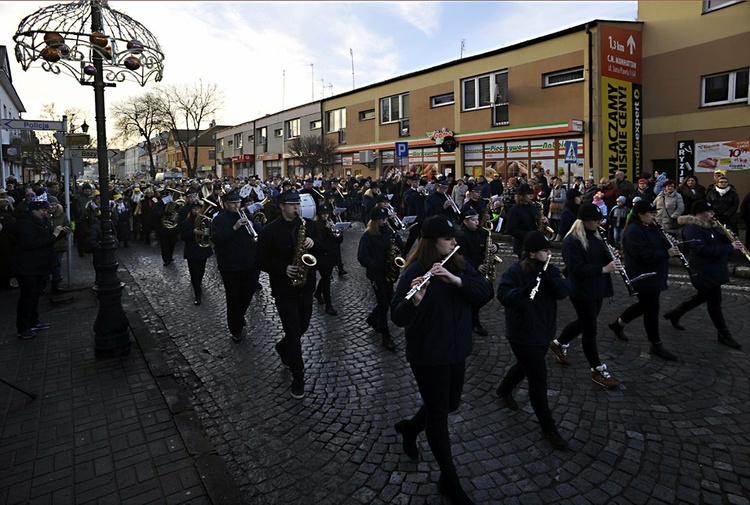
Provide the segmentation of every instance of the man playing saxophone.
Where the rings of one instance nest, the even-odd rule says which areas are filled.
[[[224,210],[218,213],[211,223],[211,237],[217,257],[217,265],[223,281],[226,298],[228,328],[233,342],[241,342],[244,330],[246,313],[258,284],[259,271],[255,264],[257,245],[249,229],[259,230],[259,225],[250,217],[240,215],[239,211],[243,200],[237,191],[233,191],[223,196]]]
[[[289,369],[292,375],[291,396],[298,399],[305,397],[304,367],[301,344],[301,337],[307,330],[311,319],[316,276],[313,267],[316,259],[309,254],[320,254],[316,224],[311,220],[301,217],[300,212],[301,201],[298,192],[291,190],[278,195],[280,215],[261,230],[258,238],[256,264],[259,269],[268,273],[272,294],[283,327],[284,337],[274,345],[283,365]]]

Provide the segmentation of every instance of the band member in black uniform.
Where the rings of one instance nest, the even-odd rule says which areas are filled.
[[[488,201],[481,198],[482,188],[481,186],[475,184],[470,190],[470,197],[464,201],[461,209],[462,215],[470,208],[480,216],[484,214],[486,205],[488,204]]]
[[[396,256],[400,256],[404,245],[399,235],[391,230],[388,224],[389,212],[383,207],[377,206],[371,210],[370,219],[365,232],[361,237],[358,248],[358,260],[361,265],[366,268],[366,275],[372,286],[376,297],[376,305],[372,310],[366,320],[367,324],[382,335],[382,343],[385,348],[392,351],[396,349],[388,325],[388,310],[393,294],[393,286],[398,277],[398,269],[394,270],[393,262]]]
[[[678,217],[678,224],[683,226],[683,237],[689,246],[688,260],[693,274],[690,279],[697,292],[674,309],[664,314],[664,318],[670,321],[673,326],[680,331],[685,329],[680,323],[680,318],[691,310],[705,303],[711,320],[718,333],[718,342],[736,349],[742,349],[741,344],[734,339],[725,321],[721,306],[722,298],[721,285],[729,282],[728,260],[733,251],[742,249],[743,245],[739,240],[730,243],[713,217],[713,206],[706,200],[697,200],[691,206],[692,215]]]
[[[201,240],[205,231],[195,227],[195,222],[200,212],[202,205],[196,201],[190,204],[185,204],[188,209],[188,215],[180,224],[180,235],[181,239],[184,243],[184,257],[187,261],[188,268],[194,293],[194,305],[200,305],[202,301],[202,280],[204,276],[207,259],[213,255],[212,247],[201,247],[196,239]]]
[[[442,175],[436,179],[435,192],[429,195],[425,200],[425,218],[435,215],[442,215],[453,221],[459,218],[453,207],[455,204],[447,194],[449,183],[446,177]]]
[[[676,361],[678,357],[663,347],[659,333],[659,300],[661,291],[667,289],[669,258],[680,254],[679,249],[667,243],[661,231],[653,224],[657,211],[653,204],[642,199],[635,204],[623,234],[622,239],[626,272],[631,279],[648,272],[656,272],[656,274],[640,280],[638,284],[638,302],[630,306],[614,321],[608,324],[619,340],[628,340],[624,333],[624,326],[642,314],[645,331],[650,344],[650,353],[669,361]]]
[[[164,226],[164,219],[167,214],[169,202],[165,203],[165,199],[171,198],[167,193],[166,189],[160,191],[158,200],[153,210],[152,217],[156,231],[160,246],[161,254],[164,266],[172,264],[174,260],[173,257],[176,244],[180,230],[178,226],[170,228]]]
[[[185,204],[181,206],[178,212],[178,223],[182,223],[182,221],[188,217],[192,204],[198,202],[198,195],[195,189],[189,188],[191,189],[186,190],[184,198]]]
[[[512,207],[508,216],[507,233],[513,237],[513,250],[520,260],[523,250],[523,244],[524,238],[529,232],[538,230],[539,208],[532,201],[533,189],[527,184],[521,184],[518,188],[516,194],[516,202]]]
[[[324,198],[323,196],[314,185],[314,181],[309,178],[304,180],[304,184],[303,188],[298,192],[301,194],[309,194],[313,197],[316,207],[323,202]]]
[[[378,196],[381,194],[381,189],[379,183],[373,182],[369,184],[369,189],[365,191],[362,198],[363,214],[363,221],[366,226],[369,221],[369,217],[372,210],[377,203]]]
[[[484,264],[487,240],[489,231],[479,226],[479,215],[472,207],[468,207],[462,213],[462,220],[461,235],[456,240],[465,259],[478,271],[483,275],[487,272]],[[473,331],[482,336],[487,336],[488,332],[482,325],[480,321],[479,312],[482,307],[492,300],[492,292],[488,299],[479,304],[472,305],[472,323]],[[497,251],[497,246],[492,244],[490,253],[494,255]]]
[[[332,315],[337,315],[337,311],[332,307],[331,292],[331,276],[339,255],[337,254],[338,248],[343,239],[341,231],[334,233],[332,230],[334,224],[331,218],[332,208],[326,204],[322,204],[318,206],[316,215],[314,221],[320,238],[319,243],[320,246],[317,261],[316,269],[320,276],[314,295],[320,304],[325,304],[325,313]]]
[[[341,222],[345,219],[346,210],[337,213],[336,209],[347,209],[347,205],[343,199],[335,189],[329,189],[324,194],[326,199],[325,203],[327,204],[330,210],[329,216],[334,223]],[[339,232],[340,240],[336,243],[333,251],[334,255],[334,264],[340,277],[347,275],[349,273],[344,269],[340,246],[343,240],[343,232]],[[337,185],[339,179],[333,179],[332,184]]]
[[[246,313],[258,284],[259,271],[256,265],[257,247],[255,238],[250,228],[257,234],[259,230],[258,224],[249,216],[242,218],[239,213],[242,199],[237,190],[223,196],[224,209],[216,215],[211,224],[211,237],[217,257],[217,265],[225,287],[227,312],[227,324],[233,342],[240,342],[243,336]]]
[[[302,354],[301,337],[307,331],[311,318],[316,275],[313,267],[307,267],[299,263],[295,264],[295,259],[301,251],[310,254],[319,254],[317,229],[314,222],[300,216],[300,198],[298,193],[292,190],[279,195],[280,216],[262,229],[258,241],[257,266],[269,275],[271,289],[284,331],[284,338],[274,346],[283,365],[289,368],[292,374],[291,395],[298,399],[304,397],[304,366]],[[303,283],[298,286],[293,285],[294,279],[302,280],[300,276],[305,268],[307,273]],[[304,237],[299,244],[301,222],[305,222]]]
[[[569,323],[562,331],[559,337],[549,344],[550,349],[561,364],[567,366],[572,363],[567,351],[571,341],[580,334],[584,354],[589,364],[592,381],[607,389],[616,389],[620,383],[607,371],[607,365],[600,362],[597,346],[597,319],[601,310],[603,299],[614,296],[611,274],[617,266],[596,229],[603,217],[598,205],[588,203],[582,204],[578,212],[578,218],[572,225],[569,233],[562,242],[562,252],[568,278],[572,285],[571,302],[578,318]]]
[[[416,220],[409,226],[409,233],[404,250],[405,254],[408,254],[414,244],[420,236],[422,223],[425,218],[425,205],[426,193],[422,185],[418,176],[414,175],[411,181],[411,187],[404,194],[403,198],[406,205],[406,216],[416,216]]]
[[[445,260],[455,248],[458,232],[451,220],[443,216],[437,215],[426,219],[422,227],[422,235],[401,276],[391,306],[391,318],[395,325],[405,328],[406,355],[418,386],[423,403],[413,418],[402,420],[395,425],[396,432],[401,434],[403,450],[411,459],[418,459],[417,437],[424,430],[428,444],[440,468],[438,490],[454,504],[473,504],[461,485],[452,456],[448,423],[448,414],[458,409],[465,377],[465,360],[472,353],[471,307],[492,297],[492,289],[488,282],[458,253]],[[407,293],[422,282],[427,272],[432,276],[407,300]]]
[[[506,373],[497,390],[497,394],[507,409],[518,410],[519,406],[513,397],[513,392],[523,379],[527,377],[529,399],[542,431],[543,437],[556,449],[566,450],[569,444],[559,433],[549,408],[547,397],[547,371],[545,358],[549,345],[556,333],[557,301],[566,298],[571,292],[570,282],[562,278],[559,269],[549,261],[551,253],[549,242],[538,230],[527,233],[523,243],[523,258],[504,272],[497,290],[497,298],[505,308],[506,336],[517,362]]]

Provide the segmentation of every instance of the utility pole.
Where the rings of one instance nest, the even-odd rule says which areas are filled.
[[[460,52],[460,59],[464,58],[463,57],[463,53],[465,49],[465,39],[462,39],[461,43]]]
[[[356,88],[355,87],[354,67],[354,61],[353,50],[354,49],[350,48],[350,53],[352,65],[352,89]]]
[[[314,64],[312,63],[310,64],[311,68],[311,100],[314,101]]]

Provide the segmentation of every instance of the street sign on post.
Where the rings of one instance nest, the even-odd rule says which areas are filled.
[[[36,130],[61,131],[64,131],[65,127],[63,121],[31,120],[20,119],[4,119],[0,121],[0,127],[7,129]]]
[[[578,152],[577,141],[565,141],[565,163],[577,163],[578,156]]]
[[[67,146],[80,146],[89,145],[91,142],[91,137],[87,134],[67,134],[65,137]]]
[[[75,149],[70,149],[70,158],[74,159],[77,158],[97,158],[97,151],[89,149],[85,150]]]
[[[395,142],[395,153],[396,157],[408,157],[408,142]]]

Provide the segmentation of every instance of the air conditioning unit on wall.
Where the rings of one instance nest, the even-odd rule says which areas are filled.
[[[375,159],[375,151],[373,150],[367,150],[365,151],[360,151],[359,154],[359,162],[362,163],[374,163]]]

